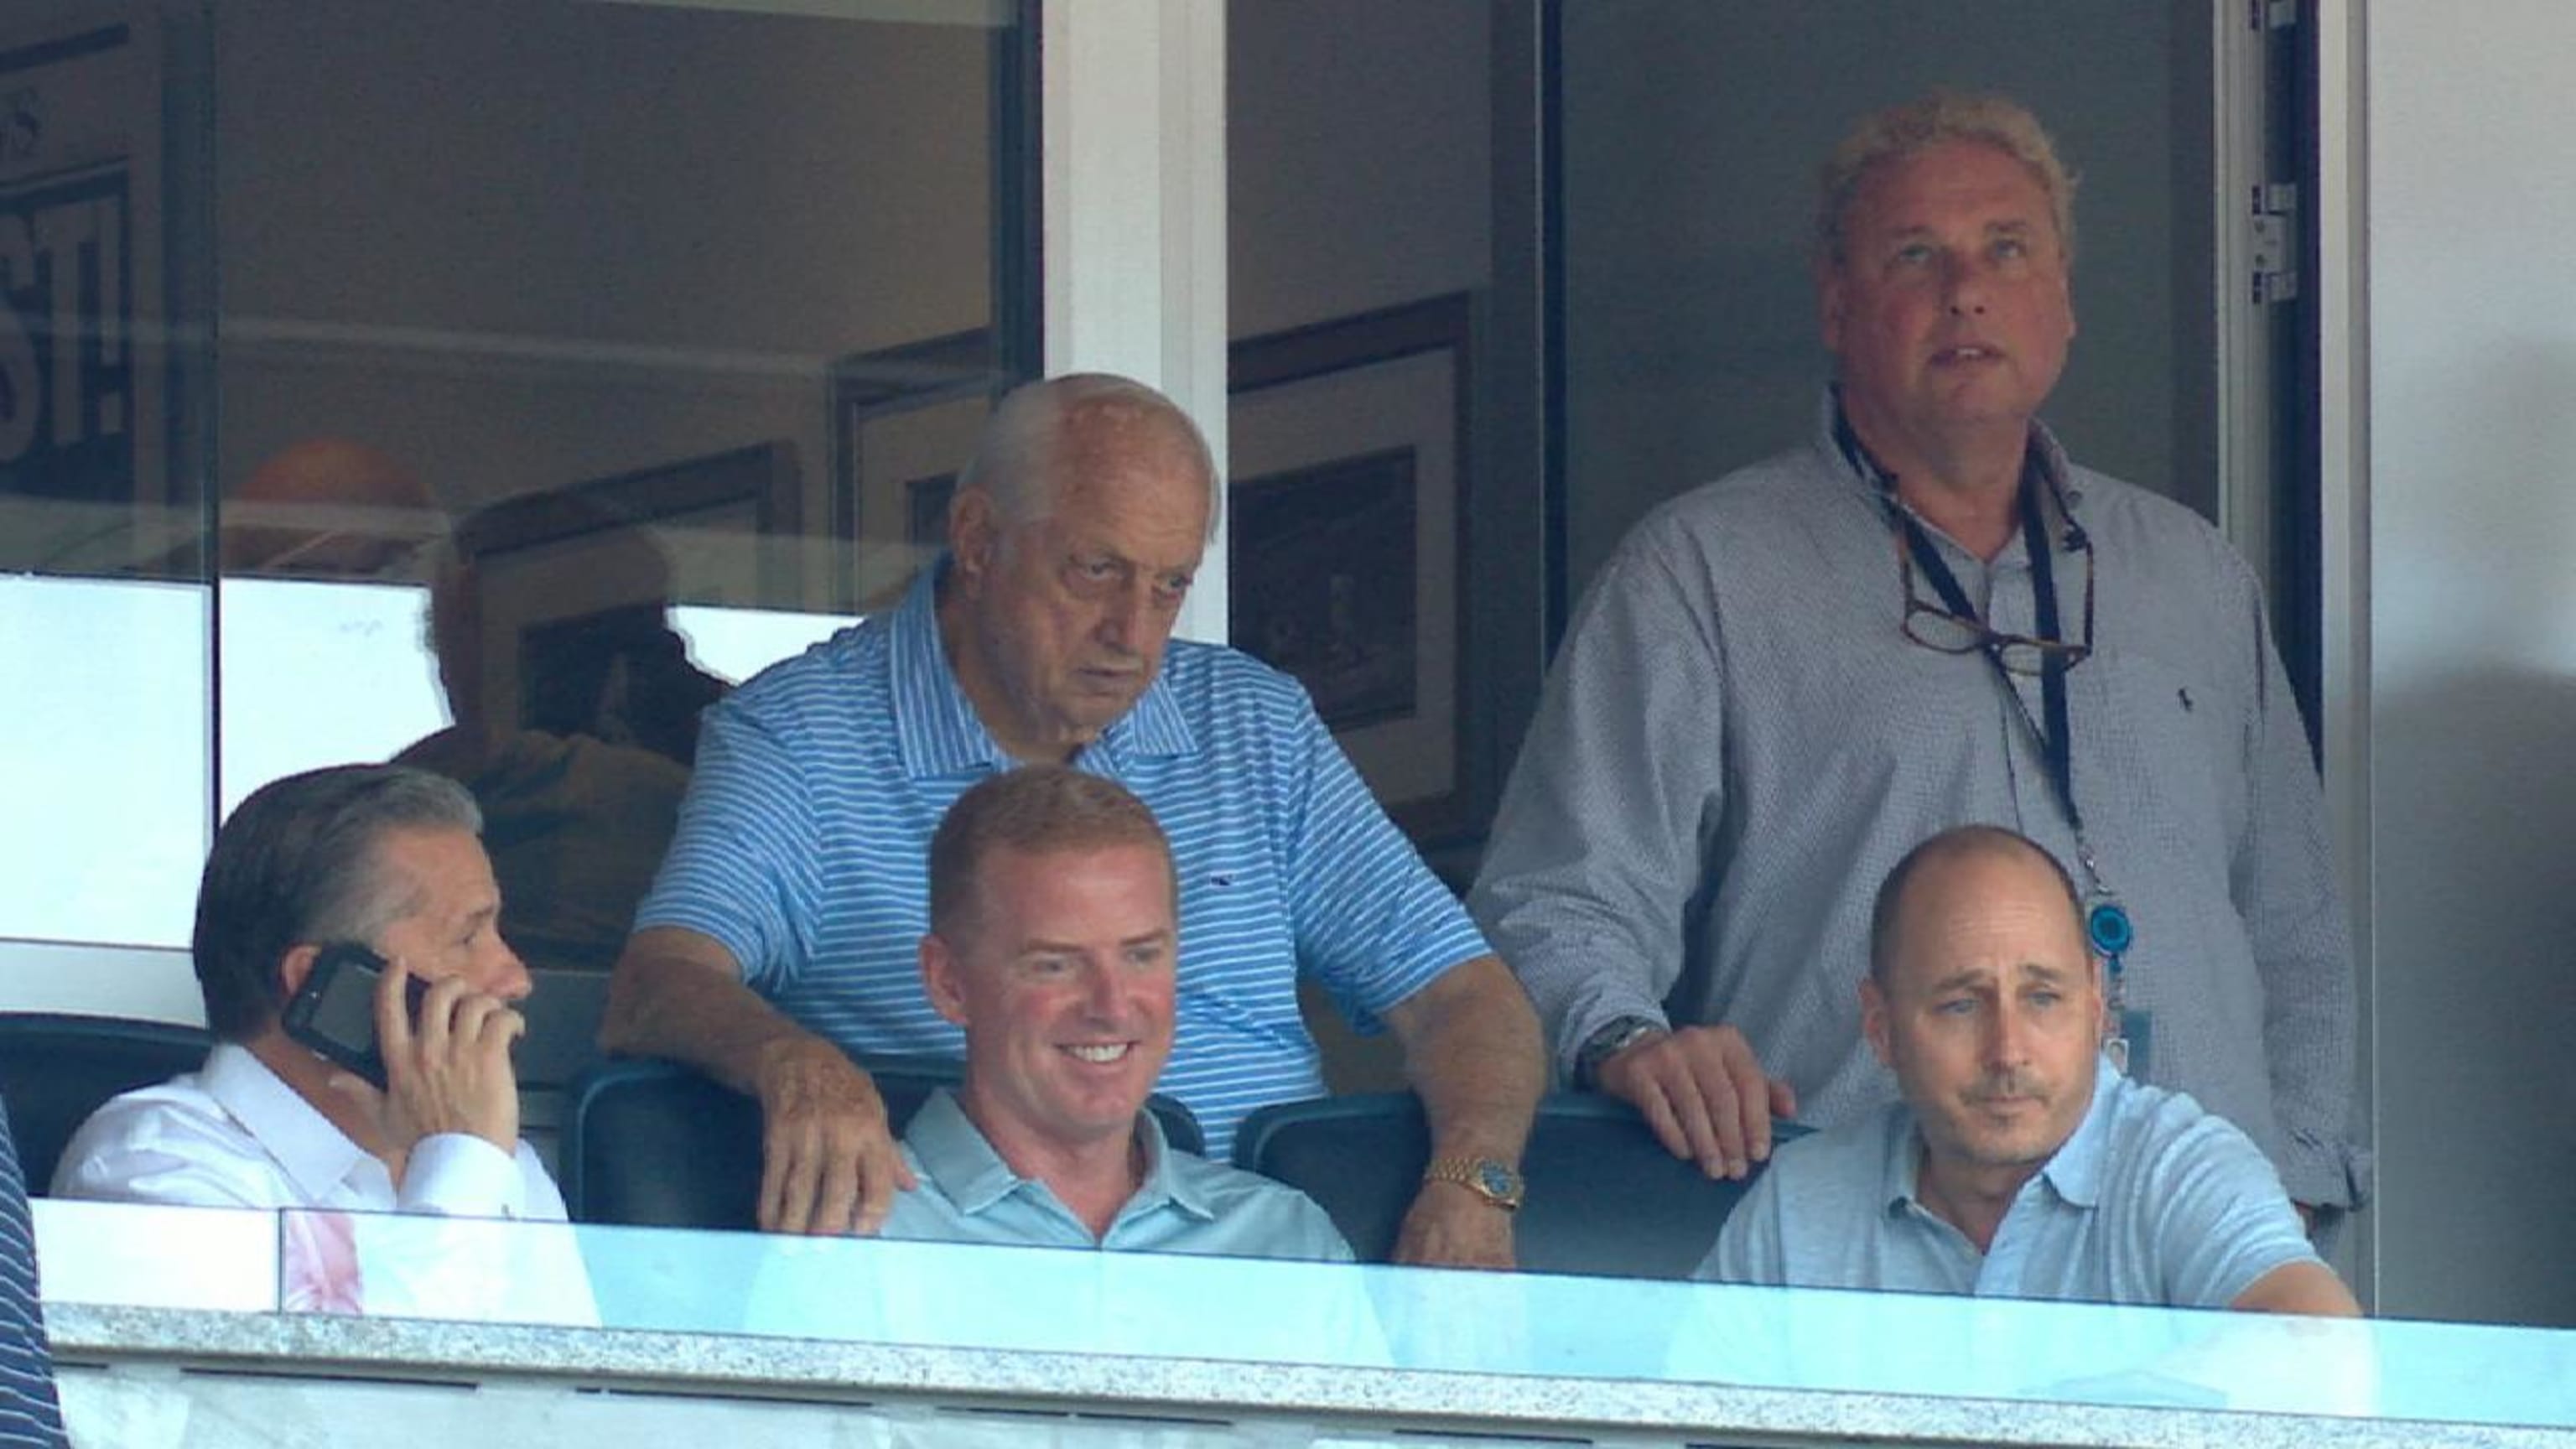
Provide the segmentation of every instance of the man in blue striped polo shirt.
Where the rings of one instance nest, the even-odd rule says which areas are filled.
[[[611,1050],[678,1057],[761,1099],[766,1124],[760,1222],[781,1232],[874,1232],[912,1178],[887,1130],[881,1099],[847,1054],[958,1053],[961,1036],[922,996],[914,951],[927,926],[926,846],[948,806],[977,781],[1027,762],[1061,762],[1122,782],[1151,807],[1169,836],[1182,891],[1176,1040],[1160,1086],[1197,1111],[1219,1156],[1243,1116],[1260,1105],[1321,1094],[1318,1054],[1296,1008],[1297,978],[1311,974],[1362,1030],[1392,1026],[1432,1122],[1434,1158],[1398,1251],[1408,1261],[1508,1266],[1517,1160],[1544,1074],[1534,1017],[1518,985],[1371,797],[1296,682],[1231,649],[1168,640],[1211,530],[1218,485],[1209,451],[1186,415],[1156,391],[1122,378],[1085,374],[1024,386],[1001,403],[960,480],[949,522],[949,550],[896,608],[764,673],[705,714],[697,769],[672,848],[614,977],[601,1040]]]

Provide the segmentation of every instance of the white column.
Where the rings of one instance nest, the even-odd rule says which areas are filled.
[[[1227,376],[1225,134],[1225,6],[1207,0],[1046,0],[1041,12],[1046,372],[1094,370],[1122,373],[1161,388],[1198,421],[1225,472]],[[1225,534],[1221,523],[1179,626],[1184,636],[1221,642],[1226,636]]]

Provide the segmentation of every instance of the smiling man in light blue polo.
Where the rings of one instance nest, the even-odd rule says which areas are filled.
[[[2061,865],[2024,837],[1996,826],[1948,830],[1916,847],[1885,879],[1874,910],[1870,973],[1861,986],[1864,1031],[1878,1058],[1897,1074],[1902,1104],[1787,1145],[1728,1222],[1698,1276],[1739,1283],[1883,1289],[2318,1314],[2355,1314],[2354,1299],[2311,1247],[2273,1168],[2243,1133],[2182,1094],[2130,1082],[2099,1051],[2105,1025],[2101,963],[2088,952],[2077,895]]]
[[[1171,1050],[1179,941],[1173,857],[1149,808],[1114,781],[1044,764],[993,777],[963,795],[934,834],[930,857],[930,932],[919,942],[920,978],[932,1007],[965,1032],[964,1085],[935,1093],[908,1124],[901,1150],[919,1186],[899,1195],[882,1231],[886,1237],[1033,1246],[1088,1247],[1349,1261],[1350,1249],[1320,1208],[1290,1187],[1173,1149],[1144,1103]]]

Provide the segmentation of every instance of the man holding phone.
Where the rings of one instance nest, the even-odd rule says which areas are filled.
[[[567,1215],[557,1187],[519,1133],[519,1097],[509,1052],[526,1027],[513,1005],[531,990],[528,971],[497,932],[500,902],[471,795],[448,779],[404,766],[331,766],[278,780],[251,794],[218,832],[201,884],[191,950],[216,1044],[202,1070],[112,1099],[84,1124],[65,1152],[53,1188],[62,1197],[275,1209],[310,1208],[560,1221]]]

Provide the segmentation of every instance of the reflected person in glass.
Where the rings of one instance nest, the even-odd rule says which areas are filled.
[[[705,713],[698,764],[671,851],[614,975],[601,1038],[609,1050],[681,1058],[761,1100],[766,1125],[759,1222],[790,1232],[873,1232],[916,1178],[894,1147],[879,1094],[853,1060],[871,1053],[955,1054],[963,1037],[921,993],[912,946],[929,927],[925,859],[930,833],[951,803],[980,780],[1033,763],[1065,764],[1124,783],[1167,829],[1180,881],[1181,971],[1172,1057],[1159,1085],[1194,1110],[1221,1156],[1240,1118],[1265,1103],[1322,1095],[1318,1053],[1297,1011],[1296,981],[1311,975],[1362,1028],[1392,1027],[1427,1110],[1439,1159],[1512,1175],[1544,1077],[1529,1003],[1460,907],[1377,805],[1296,681],[1228,648],[1170,639],[1213,526],[1219,480],[1191,418],[1155,390],[1123,378],[1083,374],[1023,386],[1001,402],[960,480],[948,519],[948,549],[895,609],[765,672]],[[1512,1263],[1510,1207],[1485,1189],[1444,1179],[1420,1187],[1396,1250],[1403,1260],[1501,1268]]]
[[[1998,826],[1968,826],[1941,833],[1912,850],[1882,883],[1874,909],[1871,971],[1859,989],[1865,1038],[1899,1081],[1903,1103],[1784,1146],[1725,1226],[1699,1276],[1737,1283],[1904,1290],[2335,1315],[2356,1314],[2355,1301],[2310,1245],[2273,1169],[2243,1133],[2182,1094],[2130,1081],[2106,1058],[2103,964],[2088,948],[2080,900],[2066,870],[2031,840]]]
[[[1856,1010],[1875,882],[1917,841],[1967,821],[2015,823],[2069,867],[2088,900],[2128,926],[2112,1007],[2128,1067],[2140,1080],[2188,1091],[2259,1144],[2297,1200],[2330,1215],[2367,1194],[2370,1156],[2353,1131],[2358,992],[2314,763],[2285,671],[2267,633],[2262,583],[2209,522],[2167,498],[2074,464],[2041,418],[2074,343],[2072,182],[2039,121],[2006,98],[1938,93],[1861,117],[1822,169],[1811,263],[1821,336],[1835,366],[1803,444],[1673,498],[1629,531],[1578,607],[1505,793],[1470,906],[1529,990],[1558,1063],[1578,1084],[1635,1103],[1674,1154],[1736,1179],[1767,1154],[1775,1115],[1826,1125],[1861,1119],[1891,1098],[1894,1083],[1863,1045]]]
[[[1173,1149],[1145,1102],[1171,1050],[1178,951],[1177,882],[1164,834],[1145,805],[1118,783],[1058,766],[1036,765],[991,778],[964,794],[944,819],[931,844],[931,930],[919,942],[920,980],[934,1009],[965,1032],[964,1084],[933,1093],[907,1126],[901,1150],[919,1186],[898,1196],[882,1232],[892,1238],[1348,1260],[1351,1251],[1319,1207],[1292,1188]]]

